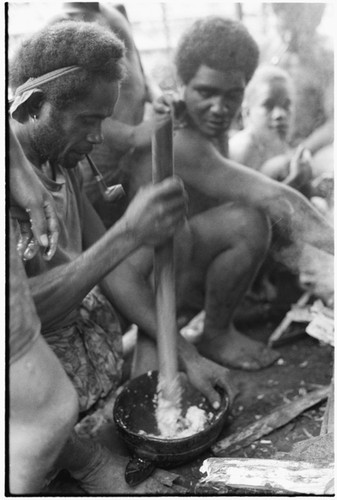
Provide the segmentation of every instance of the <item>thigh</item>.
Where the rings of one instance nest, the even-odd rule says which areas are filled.
[[[193,244],[192,261],[195,266],[204,268],[220,253],[239,246],[244,245],[251,251],[266,247],[269,243],[270,239],[270,231],[269,222],[265,215],[253,208],[234,203],[228,203],[201,213],[191,219],[190,224],[193,237]]]
[[[44,420],[49,421],[52,416],[50,412],[52,407],[55,414],[60,411],[62,415],[62,406],[67,405],[69,400],[74,401],[69,396],[74,397],[75,391],[60,362],[40,334],[27,352],[11,364],[9,374],[10,408],[10,415],[12,423],[28,425],[43,425]]]

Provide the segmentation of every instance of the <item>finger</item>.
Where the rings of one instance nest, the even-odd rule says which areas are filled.
[[[44,259],[48,261],[53,257],[57,248],[59,234],[58,231],[54,231],[49,237],[49,246],[47,250],[43,255]]]
[[[30,218],[32,231],[39,244],[44,247],[48,247],[49,241],[48,243],[47,227],[47,223],[44,214],[42,207],[35,207],[27,211],[29,214]]]
[[[184,186],[183,182],[178,178],[172,177],[166,179],[160,183],[156,184],[158,190],[157,193],[160,196],[164,196],[168,198],[173,197],[177,197],[177,196],[181,197],[185,199],[185,201],[189,199]]]
[[[230,405],[232,405],[235,399],[239,393],[239,390],[235,387],[233,383],[224,377],[219,378],[221,379],[217,379],[216,385],[217,385],[225,390],[228,395]]]
[[[170,110],[170,104],[168,101],[167,97],[162,95],[153,103],[153,107],[156,112],[166,112]]]
[[[210,383],[206,394],[205,395],[209,401],[212,407],[216,410],[217,410],[220,408],[221,402],[221,397],[219,393],[213,388],[211,384]]]
[[[209,381],[204,381],[200,384],[198,388],[200,391],[206,398],[214,409],[217,410],[220,408],[221,400],[220,394],[215,390]]]
[[[22,257],[24,261],[32,259],[37,253],[39,249],[39,244],[35,238],[36,237],[32,237],[28,243],[26,248],[24,252]]]
[[[48,240],[47,249],[43,257],[47,260],[51,259],[55,253],[57,246],[59,234],[59,226],[57,217],[54,209],[51,204],[47,201],[44,206],[44,210],[47,226],[48,236]]]

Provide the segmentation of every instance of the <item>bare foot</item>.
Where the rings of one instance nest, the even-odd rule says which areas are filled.
[[[217,363],[226,367],[242,369],[250,371],[256,371],[267,367],[273,364],[280,356],[278,352],[269,348],[263,343],[253,340],[241,333],[232,326],[227,333],[222,332],[211,340],[204,337],[196,346],[200,354],[207,358],[212,360]]]

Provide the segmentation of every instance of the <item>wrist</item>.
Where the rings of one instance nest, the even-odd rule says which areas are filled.
[[[123,215],[106,233],[106,237],[112,239],[111,244],[115,245],[118,240],[120,242],[121,246],[126,251],[125,256],[134,251],[138,249],[142,244],[139,237],[137,230],[133,224],[130,224],[128,219],[126,215]],[[110,252],[113,257],[114,253]]]

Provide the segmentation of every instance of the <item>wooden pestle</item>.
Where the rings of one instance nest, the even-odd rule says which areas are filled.
[[[171,402],[175,406],[179,406],[181,393],[178,376],[177,328],[176,315],[175,284],[174,253],[174,238],[170,239],[154,250],[154,267],[157,322],[157,349],[159,362],[160,388],[164,399]],[[157,124],[152,137],[152,174],[153,184],[173,175],[174,168],[173,155],[173,110],[167,113],[167,117],[163,116],[161,122]]]

